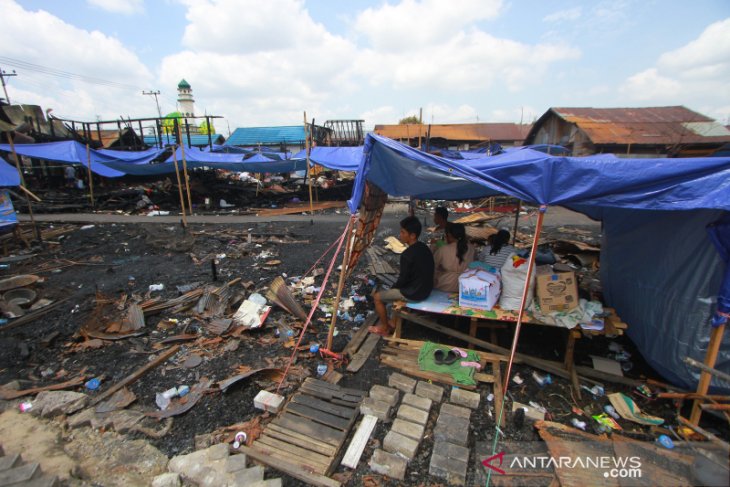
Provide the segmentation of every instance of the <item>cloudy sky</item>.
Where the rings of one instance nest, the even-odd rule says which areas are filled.
[[[367,128],[377,123],[392,123],[423,108],[424,123],[531,122],[552,106],[618,107],[684,105],[727,124],[730,117],[730,3],[726,0],[592,0],[389,0],[0,0],[0,68],[18,75],[7,80],[10,101],[38,104],[60,117],[85,121],[156,116],[155,100],[141,91],[159,90],[162,114],[176,110],[177,84],[183,77],[192,85],[197,115],[207,113],[226,117],[215,125],[226,136],[229,127],[300,124],[304,113],[317,121],[364,118]]]

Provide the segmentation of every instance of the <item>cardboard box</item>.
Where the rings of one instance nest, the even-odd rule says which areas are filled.
[[[578,292],[576,276],[574,272],[553,272],[552,266],[538,266],[536,270],[536,292],[539,305],[542,312],[547,313],[558,311],[565,311],[570,310],[578,306]]]
[[[501,279],[499,275],[488,272],[482,269],[468,269],[459,277],[459,306],[487,310],[491,310],[497,302],[501,291]]]

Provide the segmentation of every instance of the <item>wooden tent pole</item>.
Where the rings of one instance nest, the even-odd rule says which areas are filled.
[[[332,316],[327,339],[326,349],[331,351],[332,344],[337,318],[337,314],[346,277],[349,260],[349,256],[353,239],[351,234],[352,232],[352,227],[355,217],[353,216],[348,221],[345,233],[346,242],[341,268],[338,286],[333,307]]]
[[[173,158],[175,170],[177,178],[179,194],[180,202],[181,206],[182,214],[183,227],[187,228],[186,212],[185,207],[184,198],[182,190],[182,184],[180,176],[178,164],[176,154],[176,148],[177,147],[173,146]]]
[[[517,209],[515,217],[514,229],[513,232],[512,241],[512,245],[515,246],[516,242],[517,235],[518,229],[519,217],[521,209],[521,200],[518,200]]]
[[[19,158],[16,152],[12,138],[9,132],[6,133],[7,139],[13,155],[17,171],[18,171],[20,182],[20,187],[23,188],[25,187],[25,182],[23,173],[21,169],[20,164]],[[36,238],[38,242],[42,242],[40,231],[39,231],[35,221],[29,196],[26,193],[26,200],[28,208],[29,215],[31,220]]]
[[[709,368],[714,368],[722,341],[724,330],[726,325],[724,324],[712,329],[710,339],[705,357],[704,364]],[[697,390],[697,394],[706,395],[709,389],[712,376],[709,372],[702,370]],[[698,425],[702,414],[702,409],[700,408],[701,400],[698,399],[694,401],[689,421],[694,425]]]
[[[192,205],[191,195],[189,183],[189,179],[187,169],[186,159],[185,152],[184,143],[181,143],[180,146],[181,150],[183,170],[185,182],[187,196],[188,202],[188,207],[192,216],[194,213]],[[178,122],[177,126],[178,132],[178,141],[182,141],[182,134],[180,125]]]
[[[306,110],[304,113],[304,125],[305,137],[306,159],[307,176],[309,189],[310,215],[314,216],[313,215],[313,202],[312,179],[312,173],[310,167],[310,152],[311,148],[309,131],[307,127],[307,121]]]
[[[90,148],[88,143],[86,144],[87,166],[88,164],[87,171],[89,183],[90,197],[92,208],[95,208],[95,205],[93,189],[93,183],[91,167]]]

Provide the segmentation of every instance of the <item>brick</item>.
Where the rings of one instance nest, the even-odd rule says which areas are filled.
[[[429,466],[429,475],[446,479],[450,484],[461,485],[465,485],[466,481],[467,463],[444,457],[436,454],[432,454]]]
[[[416,385],[416,380],[399,373],[392,373],[389,378],[388,385],[406,393],[413,393]]]
[[[451,404],[446,403],[442,405],[440,411],[440,415],[447,415],[455,417],[460,417],[469,420],[471,416],[471,410],[463,407]]]
[[[444,390],[441,386],[423,381],[418,381],[415,391],[415,394],[421,397],[427,398],[437,403],[441,402],[443,396]]]
[[[228,484],[230,486],[243,487],[247,487],[256,482],[263,480],[264,474],[264,467],[258,465],[253,467],[237,471],[231,475],[232,479]]]
[[[226,463],[226,472],[230,473],[245,469],[247,468],[247,458],[245,454],[236,454],[228,457]]]
[[[480,393],[468,391],[460,388],[453,388],[451,392],[450,398],[450,402],[457,405],[464,406],[470,409],[477,409],[480,401]]]
[[[457,444],[457,445],[466,446],[468,442],[469,428],[469,420],[464,418],[446,415],[441,414],[438,419],[436,426],[434,429],[434,439],[437,441],[446,441]]]
[[[379,385],[374,385],[371,389],[369,395],[371,398],[388,403],[390,407],[395,407],[399,401],[400,395],[399,390],[392,388],[386,387]]]
[[[391,409],[388,403],[374,399],[375,398],[365,397],[360,404],[360,412],[364,415],[372,415],[376,417],[380,420],[386,422],[390,421],[391,417],[390,413]]]
[[[430,399],[421,397],[414,394],[404,394],[403,403],[422,410],[428,412],[430,411],[432,404],[432,400]]]
[[[271,393],[265,390],[261,390],[254,399],[254,408],[274,413],[278,413],[282,408],[285,398],[280,395]]]
[[[422,410],[413,407],[406,404],[402,404],[399,408],[396,417],[422,425],[426,425],[428,418],[428,413]]]
[[[462,461],[468,464],[468,459],[470,454],[470,450],[463,446],[444,441],[435,441],[432,452],[437,455],[447,458]]]
[[[401,419],[395,419],[391,427],[391,431],[394,431],[418,442],[422,440],[425,428],[425,426],[414,423]]]
[[[406,459],[394,454],[388,453],[380,449],[376,449],[373,454],[369,462],[370,468],[376,473],[400,480],[404,480],[407,464]]]
[[[418,442],[406,436],[391,430],[386,435],[383,441],[383,449],[388,452],[399,454],[405,457],[409,460],[413,459],[419,446]]]

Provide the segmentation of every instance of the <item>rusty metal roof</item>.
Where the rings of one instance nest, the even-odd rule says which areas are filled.
[[[430,139],[438,138],[456,141],[511,141],[521,143],[529,131],[531,126],[511,123],[475,123],[471,124],[430,124]],[[394,139],[418,138],[420,129],[420,135],[425,138],[429,130],[429,124],[399,124],[395,125],[375,125],[374,133]]]
[[[594,144],[660,144],[664,145],[710,143],[718,143],[730,141],[730,130],[721,124],[706,116],[681,106],[664,107],[618,108],[551,108],[550,112],[567,121],[573,123],[585,133]]]

